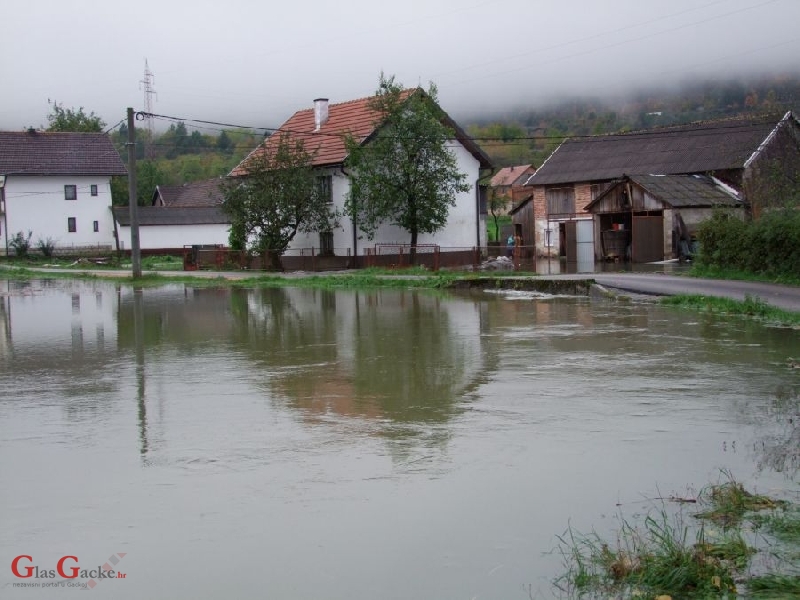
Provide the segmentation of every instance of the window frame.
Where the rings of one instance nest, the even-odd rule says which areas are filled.
[[[64,199],[67,201],[73,201],[77,200],[77,185],[73,184],[64,184]]]
[[[90,195],[94,197],[98,196],[98,185],[96,184],[91,184],[90,187]]]
[[[76,233],[77,231],[77,221],[76,217],[69,217],[67,218],[68,222],[67,224],[68,228],[68,233]]]
[[[93,223],[93,232],[95,232],[95,233],[99,232],[99,222],[98,220],[94,220]]]
[[[332,183],[332,175],[317,175],[317,189],[320,196],[323,200],[325,204],[333,204]]]

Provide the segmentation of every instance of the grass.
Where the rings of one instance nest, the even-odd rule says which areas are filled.
[[[768,575],[753,577],[747,581],[747,588],[749,592],[749,597],[758,599],[783,600],[796,599],[800,597],[800,576],[794,575],[766,574]]]
[[[748,545],[743,533],[752,534],[752,529],[745,527],[745,521],[754,524],[796,550],[800,543],[800,508],[768,497],[749,492],[727,472],[723,472],[725,481],[707,487],[698,495],[697,502],[704,510],[695,515],[697,526],[686,525],[681,512],[670,513],[663,506],[655,515],[647,514],[639,526],[624,520],[615,540],[610,542],[593,533],[584,536],[571,528],[559,538],[559,549],[564,561],[564,573],[554,582],[560,590],[579,597],[650,598],[665,596],[673,598],[723,598],[738,595],[737,582],[741,582],[749,596],[756,598],[782,598],[799,597],[800,581],[795,571],[766,573],[754,577],[747,574],[752,558],[758,551]],[[711,522],[724,525],[723,529],[714,531],[705,525]],[[762,516],[758,511],[772,510],[769,516]]]
[[[729,481],[710,486],[701,491],[700,496],[701,503],[709,505],[710,509],[693,515],[699,519],[706,519],[724,527],[736,526],[740,524],[744,516],[749,513],[770,509],[776,509],[781,507],[786,503],[761,495],[753,494],[744,489],[742,484],[734,480],[730,473],[724,472],[723,474]]]
[[[593,533],[585,537],[571,530],[560,538],[566,565],[566,574],[556,582],[564,591],[576,593],[620,594],[624,597],[655,597],[662,595],[681,597],[717,597],[736,590],[735,579],[739,569],[744,567],[753,551],[740,536],[729,536],[716,543],[708,542],[703,526],[691,537],[688,527],[662,510],[657,517],[647,516],[642,526],[638,527],[624,521],[616,543],[612,546]]]
[[[772,306],[757,297],[747,296],[744,301],[708,296],[683,294],[662,298],[660,301],[662,305],[689,309],[718,314],[744,316],[770,322],[793,326],[800,325],[800,313],[780,309]]]
[[[761,282],[800,286],[800,278],[789,275],[773,276],[733,269],[725,269],[717,267],[712,267],[694,264],[688,274],[689,276],[701,278],[720,279],[748,281],[756,281]]]

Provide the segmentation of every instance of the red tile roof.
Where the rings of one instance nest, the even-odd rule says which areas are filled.
[[[307,152],[316,153],[312,165],[318,167],[342,165],[347,156],[344,140],[348,134],[362,144],[376,129],[380,123],[380,113],[370,107],[374,96],[335,104],[328,104],[328,120],[315,132],[315,117],[313,108],[298,111],[261,145],[247,157],[230,173],[234,176],[246,174],[245,164],[253,157],[276,148],[282,133],[289,133],[293,139],[302,139]],[[445,117],[446,124],[455,130],[457,139],[462,142],[473,155],[480,160],[483,166],[489,166],[489,159],[449,117]],[[409,89],[402,91],[402,97],[406,98],[418,90]]]
[[[20,132],[0,131],[0,174],[15,175],[127,175],[127,171],[109,136],[102,133],[85,133],[26,131]]]
[[[526,165],[520,165],[502,168],[492,178],[490,184],[492,187],[507,186],[511,186],[518,182],[516,181],[525,175],[530,176],[534,173],[533,165],[528,164]],[[520,184],[520,185],[524,184],[524,180],[518,184]]]

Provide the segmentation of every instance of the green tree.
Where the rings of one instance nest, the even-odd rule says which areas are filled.
[[[253,154],[244,165],[247,174],[240,177],[232,177],[222,184],[223,198],[223,210],[231,217],[232,223],[231,229],[238,238],[231,243],[247,240],[249,249],[269,255],[273,269],[282,270],[281,257],[298,232],[326,231],[337,226],[337,215],[331,212],[326,200],[319,192],[317,180],[312,167],[313,155],[306,151],[302,140],[294,140],[287,133],[280,137],[277,144]]]
[[[488,208],[493,220],[494,228],[494,240],[499,241],[499,229],[500,231],[499,219],[500,213],[505,210],[510,200],[508,196],[498,193],[496,188],[489,186],[488,189]]]
[[[345,203],[345,212],[356,220],[359,227],[371,240],[380,224],[387,222],[405,229],[411,236],[410,260],[414,263],[419,233],[434,233],[445,226],[450,207],[455,205],[456,194],[470,190],[465,174],[459,172],[455,156],[447,147],[448,140],[455,138],[454,132],[443,123],[444,112],[437,106],[437,89],[432,83],[426,93],[421,88],[408,93],[392,77],[388,78],[381,74],[379,87],[369,106],[378,114],[375,135],[364,145],[350,137],[345,140],[349,156],[348,162],[351,172],[351,188]]]
[[[56,132],[102,132],[106,124],[102,119],[93,112],[86,114],[83,107],[77,109],[65,108],[55,100],[51,102],[47,101],[51,106],[51,111],[47,116],[49,124],[45,131]]]
[[[234,143],[225,131],[223,129],[217,138],[215,145],[218,151],[228,154],[232,153],[234,149],[235,145]]]

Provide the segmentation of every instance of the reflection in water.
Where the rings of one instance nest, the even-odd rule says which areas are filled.
[[[790,385],[779,387],[766,405],[762,414],[753,415],[758,424],[758,433],[754,446],[759,469],[768,469],[794,477],[800,472],[800,386]]]
[[[145,392],[146,385],[145,362],[144,328],[143,290],[140,286],[133,289],[134,336],[136,364],[137,396],[140,446],[140,454],[145,458],[148,452],[147,423],[147,412]]]
[[[798,372],[787,368],[787,358],[800,356],[797,331],[648,305],[593,302],[583,298],[535,299],[529,295],[470,293],[449,296],[396,290],[199,289],[178,285],[142,289],[98,283],[32,282],[2,284],[0,299],[0,490],[0,514],[11,515],[0,531],[0,545],[53,564],[63,552],[77,553],[90,564],[114,551],[130,552],[133,576],[113,595],[130,599],[153,596],[206,598],[259,596],[283,597],[370,598],[425,598],[515,597],[532,582],[533,597],[550,597],[549,582],[561,566],[552,542],[569,522],[579,529],[608,524],[602,517],[620,501],[700,487],[728,468],[747,486],[780,490],[798,471]]]

